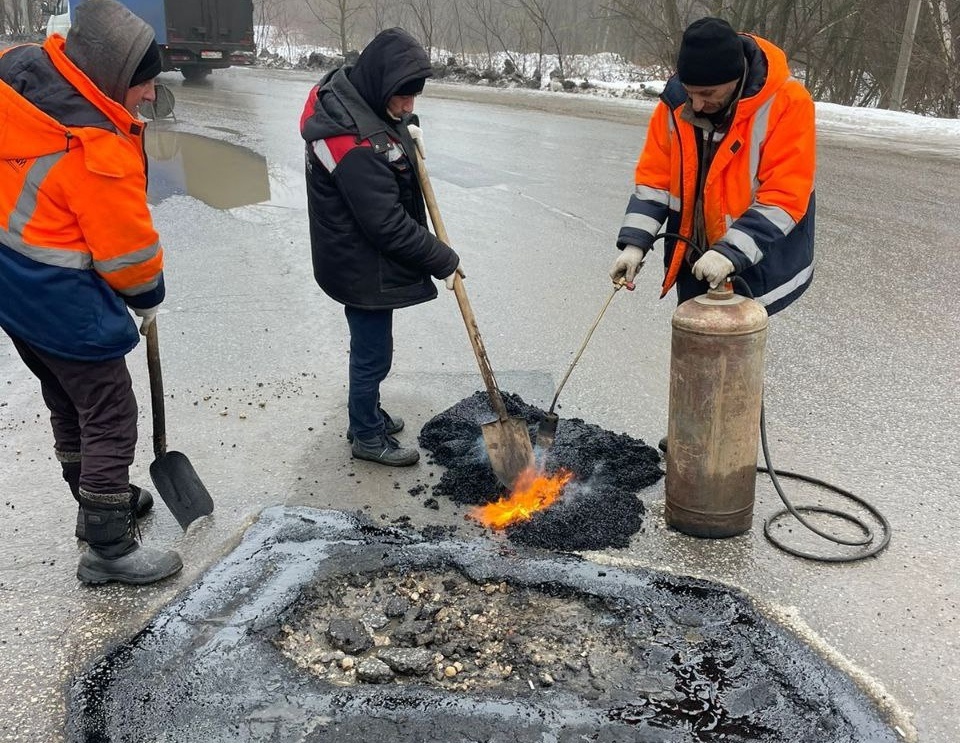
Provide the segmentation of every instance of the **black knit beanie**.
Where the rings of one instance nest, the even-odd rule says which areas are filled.
[[[693,22],[684,32],[676,66],[680,83],[696,86],[710,86],[719,85],[740,79],[744,73],[745,63],[743,44],[739,36],[729,24],[722,19],[714,17],[706,17]]]
[[[128,87],[133,87],[152,79],[158,76],[162,70],[161,54],[158,46],[155,40],[152,40],[147,50],[133,74]]]
[[[426,80],[425,78],[414,78],[400,85],[393,93],[393,95],[400,96],[418,95],[423,91]]]

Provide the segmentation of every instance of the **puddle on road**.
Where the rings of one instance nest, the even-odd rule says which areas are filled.
[[[266,158],[249,149],[220,140],[193,134],[148,127],[145,136],[145,147],[149,162],[148,199],[150,203],[157,204],[174,195],[189,195],[215,208],[224,210],[271,201],[271,187]]]

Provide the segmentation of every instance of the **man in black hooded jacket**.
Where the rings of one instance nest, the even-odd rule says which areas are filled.
[[[416,125],[413,102],[432,73],[429,58],[422,46],[404,30],[394,27],[378,34],[363,51],[355,65],[337,68],[311,90],[301,117],[301,133],[306,143],[306,175],[312,255],[315,279],[326,294],[343,305],[350,332],[349,390],[348,397],[349,427],[347,433],[354,457],[392,466],[410,466],[420,459],[417,449],[401,447],[394,435],[403,428],[403,420],[387,414],[380,405],[380,386],[392,366],[392,311],[434,299],[438,294],[431,277],[442,279],[451,290],[460,263],[457,254],[429,231],[409,125]]]

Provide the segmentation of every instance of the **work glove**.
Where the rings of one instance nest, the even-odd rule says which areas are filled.
[[[158,312],[159,305],[148,308],[139,308],[133,307],[131,308],[137,316],[141,318],[140,330],[140,334],[146,336],[148,330],[155,320]]]
[[[643,262],[647,250],[633,245],[626,245],[622,250],[610,269],[609,275],[615,284],[625,284],[628,289],[632,289],[634,280]]]
[[[410,135],[413,140],[421,159],[425,159],[425,150],[423,142],[423,130],[418,126],[412,123],[407,125],[408,130]]]
[[[465,274],[459,264],[458,265],[454,272],[448,276],[443,279],[447,289],[452,291],[454,288],[455,277],[458,273],[461,278],[465,278]]]
[[[709,249],[693,264],[692,271],[696,279],[708,281],[711,288],[715,288],[724,282],[728,276],[736,271],[734,265],[726,256],[716,250]]]

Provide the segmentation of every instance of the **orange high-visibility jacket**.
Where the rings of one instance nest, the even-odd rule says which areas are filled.
[[[759,37],[741,34],[748,66],[746,79],[730,125],[718,143],[703,186],[703,212],[707,243],[700,249],[714,248],[729,258],[756,298],[772,314],[801,296],[813,277],[815,143],[815,113],[813,100],[802,84],[790,76],[785,55],[778,47]],[[649,248],[660,230],[693,239],[699,166],[697,139],[705,132],[681,116],[688,97],[677,78],[670,79],[649,123],[647,138],[635,169],[636,189],[629,202],[617,244]],[[663,296],[698,257],[684,241],[665,237]]]
[[[0,54],[0,327],[53,356],[84,360],[98,360],[121,357],[136,345],[139,336],[127,307],[150,308],[163,301],[163,253],[148,209],[146,193],[146,163],[142,141],[144,124],[99,90],[64,54],[64,38],[54,35],[43,44],[14,47]]]

